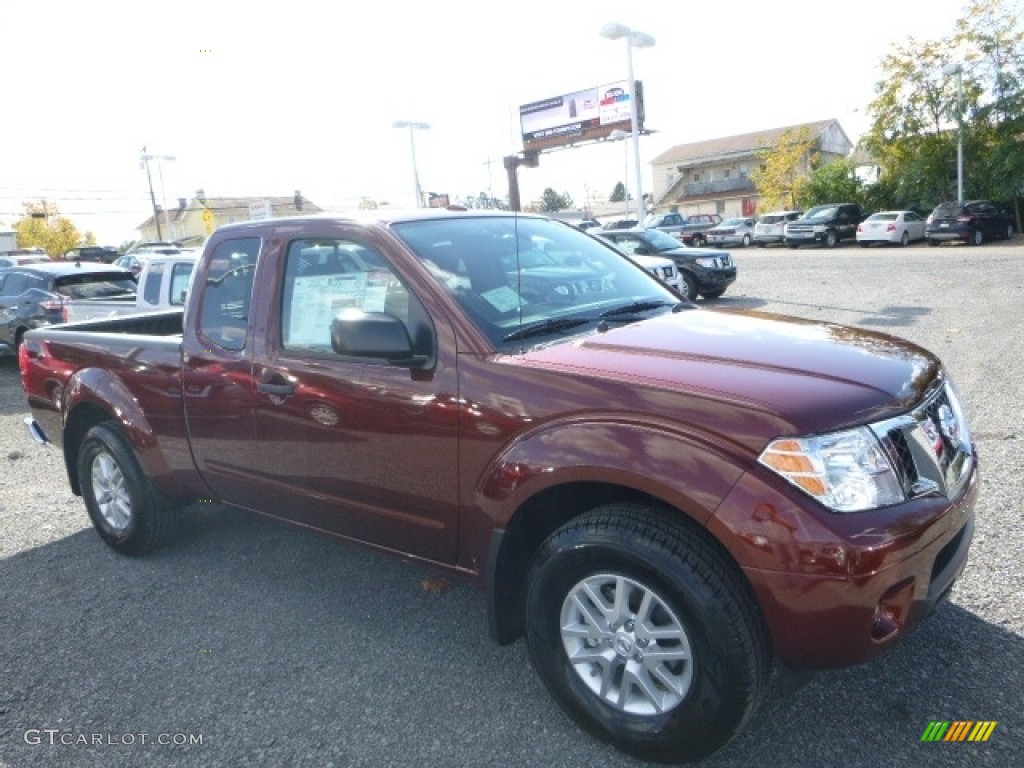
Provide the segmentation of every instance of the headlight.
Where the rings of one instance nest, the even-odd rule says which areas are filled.
[[[873,432],[867,427],[819,436],[776,439],[768,445],[759,457],[759,462],[836,512],[857,512],[899,503],[905,500],[903,490],[895,472]]]
[[[702,267],[709,268],[713,268],[717,266],[717,259],[714,257],[704,257],[695,259],[695,263]]]

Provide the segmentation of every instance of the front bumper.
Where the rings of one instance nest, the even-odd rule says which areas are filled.
[[[809,500],[799,499],[785,491],[778,494],[752,475],[744,476],[707,525],[737,559],[759,602],[779,661],[795,670],[844,667],[861,663],[883,653],[910,632],[946,598],[966,566],[974,529],[974,508],[978,491],[977,463],[960,497],[950,500],[940,497],[922,498],[873,512],[838,515],[826,512]]]

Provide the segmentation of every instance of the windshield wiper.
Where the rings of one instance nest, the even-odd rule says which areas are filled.
[[[636,314],[659,308],[672,306],[674,312],[679,305],[664,301],[637,301],[601,313],[600,317],[605,318],[617,315],[632,314]]]
[[[587,324],[594,321],[593,318],[579,317],[564,317],[562,318],[552,318],[518,328],[503,337],[502,341],[513,341],[560,331]]]

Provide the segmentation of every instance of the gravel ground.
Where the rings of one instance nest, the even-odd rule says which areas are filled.
[[[414,566],[268,521],[217,508],[192,508],[186,530],[173,546],[143,559],[122,558],[106,548],[89,528],[83,506],[68,490],[60,454],[34,445],[21,423],[27,413],[13,358],[0,358],[0,767],[20,766],[617,766],[640,765],[584,735],[558,711],[531,670],[524,643],[501,649],[487,639],[483,594],[467,585],[425,590],[425,573]],[[1024,239],[1011,244],[933,249],[735,250],[740,280],[716,305],[780,312],[893,332],[940,353],[962,391],[982,461],[983,485],[970,564],[949,602],[896,650],[865,666],[820,674],[789,697],[775,691],[739,738],[703,766],[815,766],[858,765],[1011,766],[1024,764],[1024,537],[1022,529],[1024,414]],[[993,720],[999,723],[986,743],[921,743],[920,738],[930,720]]]

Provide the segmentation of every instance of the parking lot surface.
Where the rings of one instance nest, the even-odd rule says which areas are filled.
[[[69,490],[59,452],[34,445],[21,423],[27,413],[13,357],[0,358],[0,766],[320,766],[643,766],[587,736],[561,714],[532,671],[524,642],[498,648],[487,637],[484,594],[466,583],[447,586],[419,567],[267,520],[212,506],[190,507],[186,529],[173,545],[141,560],[116,555],[91,531],[83,505]],[[781,313],[894,333],[940,354],[961,390],[981,459],[983,484],[970,563],[949,601],[897,649],[864,666],[818,674],[793,695],[772,692],[741,736],[701,766],[1011,766],[1024,764],[1024,524],[1024,385],[1024,238],[1008,244],[943,248],[734,249],[740,276],[723,298],[700,304]],[[986,742],[922,742],[924,731],[932,721],[996,721]]]

